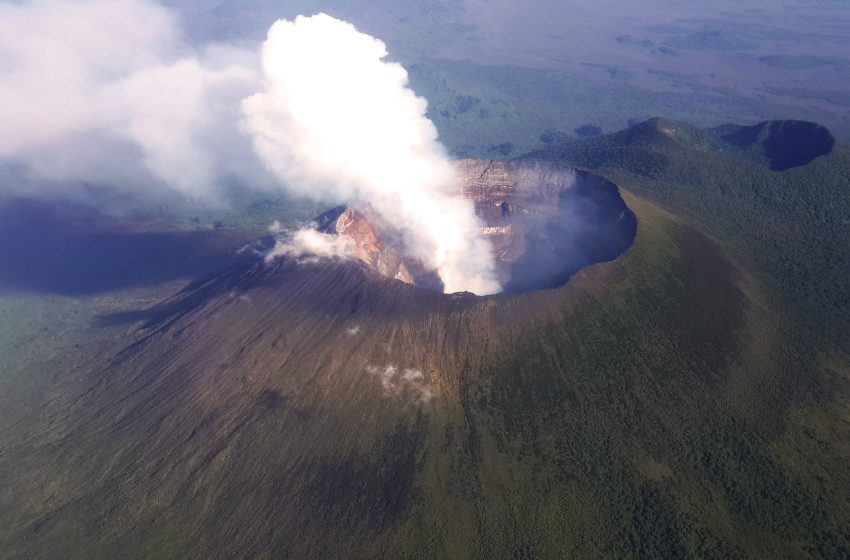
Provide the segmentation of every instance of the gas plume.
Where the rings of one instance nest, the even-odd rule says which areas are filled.
[[[332,201],[368,204],[386,224],[391,224],[398,230],[408,253],[439,273],[446,292],[469,291],[483,295],[498,291],[491,248],[479,235],[480,224],[471,202],[460,195],[452,165],[437,138],[437,130],[424,114],[428,104],[408,87],[407,73],[401,65],[386,61],[387,53],[384,43],[357,30],[354,26],[321,13],[312,17],[300,16],[293,21],[280,20],[272,26],[262,50],[262,66],[265,79],[265,90],[245,100],[242,107],[256,150],[270,170],[296,193]]]
[[[284,256],[292,257],[302,262],[312,262],[318,259],[336,259],[348,260],[353,258],[356,250],[354,242],[348,237],[328,234],[320,232],[313,228],[303,228],[293,232],[282,233],[278,237],[274,246],[265,256],[265,260],[269,262],[279,257]]]
[[[210,201],[218,178],[230,175],[242,176],[253,183],[262,182],[252,170],[258,168],[257,160],[239,133],[239,101],[257,88],[256,52],[225,45],[210,45],[196,50],[184,42],[173,13],[148,0],[34,0],[25,2],[0,2],[0,162],[23,168],[28,190],[49,188],[56,182],[59,188],[69,188],[75,182],[107,185],[128,190],[156,187],[172,189],[189,198]]]
[[[385,44],[325,14],[274,23],[263,46],[205,45],[197,48],[185,41],[173,13],[150,0],[32,0],[21,2],[0,2],[0,165],[1,189],[50,195],[78,184],[107,186],[132,193],[165,188],[199,203],[215,202],[221,186],[232,182],[260,188],[278,188],[334,204],[368,205],[391,235],[399,235],[408,254],[439,274],[447,292],[466,290],[481,294],[499,292],[490,245],[482,238],[472,204],[459,194],[451,163],[425,113],[427,104],[409,88],[405,69],[388,60]],[[314,245],[337,257],[345,254],[343,246],[330,247],[326,239],[303,234],[289,239],[288,254]]]

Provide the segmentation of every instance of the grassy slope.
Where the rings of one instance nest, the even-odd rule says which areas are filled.
[[[179,281],[153,287],[136,288],[93,296],[69,297],[45,294],[17,293],[4,293],[0,299],[0,395],[3,404],[0,410],[0,428],[11,427],[31,408],[40,406],[56,381],[56,373],[64,373],[69,364],[82,364],[98,355],[102,349],[122,344],[126,326],[104,329],[97,321],[97,317],[128,306],[149,306],[160,300],[183,284]]]

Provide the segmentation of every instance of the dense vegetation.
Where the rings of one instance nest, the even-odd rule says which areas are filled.
[[[590,312],[578,319],[524,339],[526,343],[474,384],[473,408],[490,421],[479,429],[492,432],[499,454],[511,458],[505,496],[501,506],[485,513],[489,536],[514,557],[712,558],[843,557],[850,552],[847,505],[842,497],[829,496],[830,487],[848,488],[837,441],[831,449],[812,434],[796,434],[788,449],[777,450],[776,442],[789,427],[784,416],[791,406],[786,392],[796,390],[798,372],[812,370],[784,347],[790,336],[778,317],[762,315],[751,284],[739,284],[737,273],[705,238],[645,213],[640,215],[644,241],[623,259],[632,272]],[[824,480],[797,470],[794,461],[801,449],[818,443],[821,447],[815,460]],[[534,535],[529,549],[521,535]]]
[[[686,124],[654,119],[613,135],[572,143],[567,142],[533,153],[533,157],[554,160],[599,171],[644,196],[685,217],[734,249],[741,258],[756,264],[755,270],[780,290],[794,309],[805,309],[814,326],[832,342],[836,335],[847,334],[850,322],[850,150],[817,125],[804,123],[779,123],[749,127],[724,127],[702,131]],[[801,161],[793,160],[799,153],[810,153],[812,157]]]

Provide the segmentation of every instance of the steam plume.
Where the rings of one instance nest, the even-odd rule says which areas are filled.
[[[302,228],[288,235],[279,237],[273,249],[267,253],[265,257],[266,261],[270,261],[280,256],[289,256],[307,262],[316,258],[330,259],[335,258],[346,259],[353,258],[355,251],[355,244],[350,238],[322,233],[314,229]]]
[[[172,12],[148,0],[35,0],[0,4],[0,160],[24,166],[30,182],[29,189],[44,188],[45,182],[106,184],[128,189],[166,187],[190,198],[210,200],[218,177],[236,174],[255,184],[257,160],[238,130],[240,100],[256,89],[256,53],[223,45],[211,45],[198,51],[185,44]]]
[[[79,184],[103,185],[132,192],[144,189],[170,189],[192,200],[215,201],[219,186],[234,179],[244,185],[284,189],[337,204],[368,205],[385,222],[380,226],[397,228],[408,254],[439,273],[447,292],[466,290],[481,294],[498,292],[490,246],[481,236],[472,204],[458,194],[453,170],[431,122],[424,116],[427,104],[407,87],[407,74],[400,65],[384,61],[387,53],[384,43],[324,14],[274,23],[259,57],[259,47],[223,45],[189,46],[171,11],[150,0],[31,0],[0,3],[0,176],[14,171],[15,181],[2,180],[0,188],[47,194]],[[311,247],[342,257],[346,248],[317,236],[293,237],[289,254]]]
[[[398,227],[408,253],[439,273],[446,292],[469,291],[483,295],[499,291],[489,244],[479,237],[480,224],[469,201],[459,195],[451,163],[437,139],[437,130],[425,116],[427,103],[408,88],[407,72],[398,64],[384,61],[388,53],[383,42],[358,31],[351,25],[324,14],[309,17],[300,16],[293,21],[280,20],[271,27],[262,51],[262,65],[266,81],[265,90],[243,101],[244,114],[256,150],[269,169],[292,190],[300,194],[337,202],[354,201],[367,204],[387,223]]]

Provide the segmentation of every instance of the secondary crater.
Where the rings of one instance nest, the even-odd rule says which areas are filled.
[[[476,212],[483,224],[481,234],[491,242],[496,260],[498,279],[506,295],[562,286],[574,274],[586,266],[615,259],[630,247],[636,235],[637,223],[634,215],[624,202],[616,185],[600,177],[581,171],[533,161],[508,162],[484,160],[461,160],[456,163],[459,181],[458,190],[474,203]],[[404,255],[401,241],[392,234],[392,224],[382,224],[369,210],[340,206],[316,217],[317,227],[321,232],[346,236],[352,240],[356,257],[371,268],[386,276],[422,287],[442,291],[442,285],[436,275]]]
[[[828,129],[815,123],[803,121],[785,120],[783,121],[768,121],[752,126],[742,127],[725,136],[723,140],[748,151],[759,160],[763,160],[773,171],[784,171],[809,164],[816,159],[831,153],[836,144],[836,139]]]

